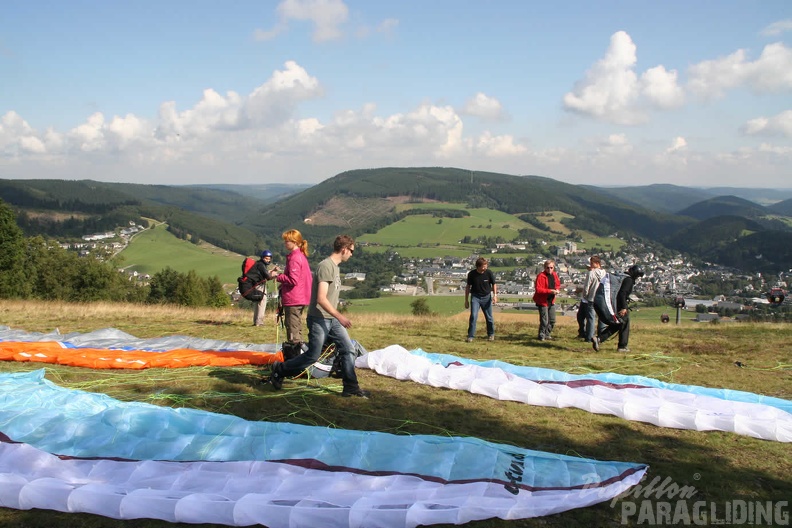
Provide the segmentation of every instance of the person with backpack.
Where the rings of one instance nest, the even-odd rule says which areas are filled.
[[[595,333],[595,314],[594,303],[598,287],[602,279],[606,274],[605,270],[601,268],[601,257],[594,255],[589,258],[589,271],[584,285],[580,308],[583,312],[585,321],[584,326],[585,334],[582,336],[585,342],[591,342]]]
[[[347,331],[352,325],[352,321],[337,310],[341,285],[339,265],[353,257],[355,249],[355,241],[347,235],[338,235],[333,244],[333,253],[317,266],[312,291],[312,295],[307,318],[309,333],[308,351],[284,362],[275,361],[272,365],[272,373],[269,380],[276,391],[281,389],[284,378],[301,374],[303,370],[314,364],[320,356],[326,343],[334,343],[339,357],[340,371],[343,387],[341,396],[368,398],[370,393],[360,388],[355,370],[355,347]]]
[[[533,299],[539,310],[540,321],[539,325],[538,338],[540,341],[553,340],[551,334],[556,321],[555,304],[555,299],[556,295],[560,294],[561,286],[560,279],[555,270],[555,261],[551,259],[544,262],[544,271],[539,273],[535,280],[535,292]]]
[[[272,252],[268,250],[263,250],[259,259],[254,265],[252,269],[247,272],[247,276],[256,284],[255,288],[263,294],[261,300],[254,303],[253,326],[263,326],[265,317],[266,307],[268,299],[266,282],[274,277],[273,273],[277,271],[277,267],[272,265]]]
[[[609,289],[613,287],[614,278],[613,274],[607,274],[598,287],[594,305],[601,323],[605,323],[605,328],[592,338],[592,345],[594,350],[599,351],[600,345],[612,335],[618,332],[618,339],[617,352],[630,352],[629,346],[630,323],[628,303],[637,279],[644,276],[643,268],[639,265],[635,264],[628,268],[626,275],[618,278],[622,279],[615,294],[615,307],[612,306],[612,293]]]
[[[277,274],[274,279],[280,284],[280,303],[283,308],[283,315],[286,332],[286,340],[283,344],[283,350],[284,358],[288,359],[302,353],[302,342],[303,312],[310,303],[313,279],[307,258],[308,252],[308,243],[297,229],[292,229],[283,233],[282,237],[287,253],[286,264],[283,273]]]

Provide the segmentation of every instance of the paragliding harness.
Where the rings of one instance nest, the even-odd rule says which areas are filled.
[[[595,300],[594,306],[598,316],[604,322],[610,325],[620,325],[624,323],[623,318],[618,315],[617,304],[617,295],[621,287],[623,280],[629,275],[619,272],[608,272],[601,280],[600,285],[603,295],[601,298],[599,288]]]
[[[238,288],[240,293],[244,298],[253,302],[260,302],[264,297],[265,293],[256,287],[267,281],[267,276],[261,277],[256,267],[256,260],[250,257],[246,257],[242,263],[242,274],[238,279]]]
[[[303,353],[302,343],[294,343],[287,341],[285,341],[281,344],[284,361],[287,361]],[[276,344],[279,340],[279,334],[281,329],[285,329],[285,319],[284,308],[282,304],[282,299],[279,292],[276,319]]]

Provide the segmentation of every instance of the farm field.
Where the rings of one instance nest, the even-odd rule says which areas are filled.
[[[193,269],[199,276],[208,277],[216,275],[223,284],[236,285],[236,278],[240,275],[243,256],[205,243],[198,245],[179,239],[166,230],[166,224],[161,224],[137,234],[124,250],[117,255],[122,259],[119,267],[145,274],[153,274],[167,267],[185,274]]]

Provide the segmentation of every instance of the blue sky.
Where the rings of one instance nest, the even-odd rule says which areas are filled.
[[[0,5],[0,179],[58,178],[145,183],[317,183],[345,170],[389,166],[445,166],[522,175],[539,175],[570,183],[633,185],[664,183],[693,186],[792,187],[792,1],[531,1],[405,0],[386,2],[364,0],[190,1],[138,0],[134,2],[11,0]]]

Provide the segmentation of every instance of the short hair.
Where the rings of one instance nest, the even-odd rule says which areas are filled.
[[[601,259],[598,255],[594,255],[590,257],[590,262],[593,264],[601,264]]]
[[[344,249],[349,247],[355,244],[354,239],[347,235],[340,235],[335,238],[333,245],[334,252],[339,253]]]
[[[487,264],[488,264],[488,262],[486,258],[480,257],[475,261],[475,267],[478,268],[479,268]]]

